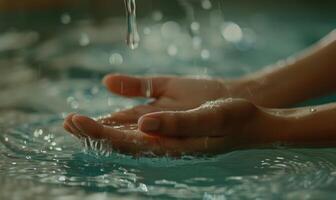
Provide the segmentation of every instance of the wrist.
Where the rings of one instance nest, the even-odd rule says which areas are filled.
[[[263,100],[265,100],[264,96],[266,91],[262,88],[264,83],[265,82],[256,77],[248,76],[244,77],[243,77],[236,79],[232,79],[225,82],[225,94],[229,94],[231,96],[229,97],[237,98],[241,98],[246,99],[257,105],[266,106],[265,104],[268,104]]]
[[[257,146],[267,146],[276,143],[285,143],[289,141],[291,136],[292,136],[293,130],[297,129],[297,125],[298,126],[296,117],[293,117],[294,109],[274,109],[262,107],[258,107],[258,110],[251,121],[247,125],[245,128],[244,134],[251,135],[251,139],[253,143]]]

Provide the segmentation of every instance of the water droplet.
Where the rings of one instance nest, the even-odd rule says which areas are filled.
[[[204,48],[201,52],[201,58],[204,60],[208,60],[210,58],[210,54],[209,50],[205,49]]]
[[[194,34],[199,32],[200,28],[200,26],[199,22],[192,22],[190,26],[190,30],[191,30],[193,34],[194,32]]]
[[[67,103],[71,105],[69,106],[74,109],[78,109],[79,108],[79,104],[78,101],[73,97],[71,96],[67,98]]]
[[[163,19],[163,15],[161,11],[155,11],[152,13],[152,17],[154,21],[161,21]]]
[[[127,31],[126,42],[129,47],[133,50],[137,48],[139,46],[140,38],[140,37],[137,30],[136,15],[136,5],[135,0],[125,0],[126,11],[127,25]]]
[[[167,21],[169,22],[165,22],[161,27],[161,33],[163,37],[168,39],[171,38],[176,38],[180,33],[180,29],[181,29],[179,24],[173,21]]]
[[[195,49],[199,49],[200,48],[202,43],[202,39],[200,37],[196,36],[192,38],[192,42],[194,50]]]
[[[112,65],[121,65],[123,62],[123,58],[121,54],[117,53],[113,53],[109,58],[109,63]]]
[[[65,176],[61,176],[57,179],[61,182],[63,182],[67,179],[66,178]]]
[[[42,135],[43,135],[43,130],[41,129],[36,129],[33,134],[35,136],[33,137],[38,137]]]
[[[55,150],[58,151],[62,151],[62,148],[58,147],[56,147]]]
[[[148,98],[152,97],[153,88],[152,81],[151,79],[147,79],[145,82],[145,84],[143,86],[143,90],[146,97]]]
[[[96,87],[91,88],[91,94],[94,95],[98,93],[99,91],[99,87],[95,86]]]
[[[71,21],[71,16],[67,13],[63,13],[61,16],[61,23],[64,24],[69,24]]]
[[[177,55],[178,51],[178,48],[173,44],[172,44],[168,46],[167,51],[167,52],[169,56],[173,56]]]
[[[80,46],[86,46],[90,44],[90,39],[88,34],[84,33],[83,32],[80,36],[79,42]]]
[[[145,35],[149,35],[151,33],[151,29],[149,27],[145,27],[143,30],[143,32]]]
[[[310,108],[310,112],[312,112],[312,113],[317,111],[317,109],[315,108]]]
[[[148,189],[146,185],[142,183],[140,183],[139,187],[138,187],[140,191],[144,192],[148,192]]]
[[[203,9],[208,10],[212,8],[212,4],[210,0],[203,0],[201,3]]]
[[[229,41],[230,42],[236,43],[241,41],[243,37],[243,34],[241,29],[236,23],[230,22],[228,22],[224,24],[222,28],[221,33],[225,40]]]

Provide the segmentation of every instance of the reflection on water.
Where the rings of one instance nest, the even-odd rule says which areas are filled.
[[[27,188],[27,192],[47,194],[47,190],[51,188],[55,199],[57,199],[57,195],[64,195],[65,199],[89,199],[106,195],[106,198],[126,194],[133,196],[145,198],[146,196],[171,198],[238,199],[245,198],[254,199],[258,198],[267,199],[281,197],[288,199],[299,199],[307,195],[306,190],[310,196],[324,195],[323,189],[333,187],[336,181],[336,158],[334,149],[303,150],[255,150],[241,151],[213,157],[184,157],[180,159],[167,158],[135,158],[115,153],[100,155],[95,152],[84,151],[80,142],[63,132],[59,126],[60,117],[45,116],[36,122],[1,130],[4,134],[0,138],[0,148],[1,152],[0,161],[0,175],[2,182],[1,194],[4,198],[14,188],[10,184],[18,183]],[[22,196],[33,195],[21,193]]]
[[[306,46],[329,31],[334,26],[313,17],[308,26],[300,23],[271,20],[264,15],[243,16],[237,20],[228,18],[224,20],[222,13],[211,9],[215,6],[212,1],[202,0],[200,9],[208,11],[205,16],[184,20],[166,19],[162,12],[154,11],[141,21],[139,32],[143,42],[135,52],[124,48],[123,38],[124,20],[109,19],[97,24],[89,20],[76,22],[69,12],[60,15],[60,25],[69,27],[52,33],[41,30],[5,30],[0,33],[0,91],[0,199],[8,199],[16,197],[23,199],[67,199],[139,199],[143,198],[216,199],[332,199],[335,187],[336,165],[335,149],[284,149],[239,151],[213,157],[153,158],[147,157],[134,158],[119,154],[106,146],[105,141],[78,140],[65,133],[61,126],[63,118],[70,112],[78,112],[96,117],[130,107],[143,102],[143,99],[125,99],[108,93],[99,81],[104,74],[111,72],[138,74],[169,74],[203,76],[237,76],[254,71],[264,65],[286,56]],[[143,88],[146,95],[151,96],[152,85],[149,81]],[[291,31],[276,31],[274,27]],[[318,31],[310,33],[313,25]]]

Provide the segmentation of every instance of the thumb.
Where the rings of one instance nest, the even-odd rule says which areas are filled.
[[[227,99],[225,100],[220,100],[208,102],[195,109],[184,111],[180,111],[160,112],[147,114],[141,117],[138,122],[139,128],[141,131],[149,134],[158,134],[166,136],[179,137],[187,137],[194,136],[192,137],[210,136],[221,136],[239,131],[243,126],[244,122],[252,117],[255,112],[257,107],[248,101],[240,99]]]
[[[222,114],[219,110],[215,110],[208,108],[201,107],[199,108],[186,111],[178,111],[160,112],[148,114],[141,117],[138,122],[139,126],[139,129],[143,132],[150,134],[158,134],[168,136],[178,137],[197,136],[211,136],[211,132],[216,133],[216,135],[223,125],[223,118]]]

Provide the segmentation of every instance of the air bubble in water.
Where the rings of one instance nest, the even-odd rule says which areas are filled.
[[[135,0],[124,0],[125,2],[126,9],[127,27],[127,31],[126,42],[127,44],[132,50],[137,48],[139,46],[140,38],[140,37],[137,30],[136,15],[136,5]]]

